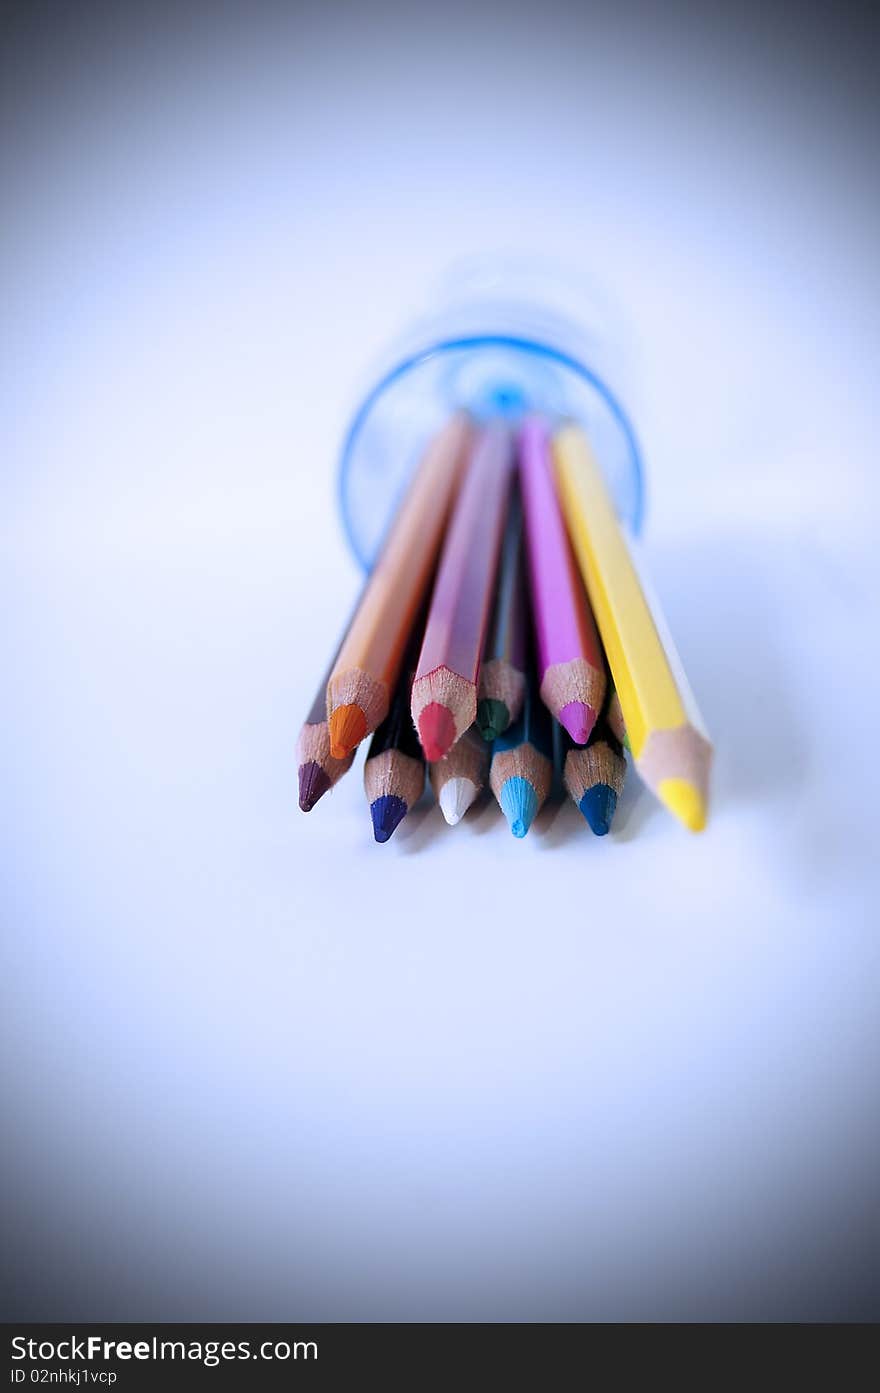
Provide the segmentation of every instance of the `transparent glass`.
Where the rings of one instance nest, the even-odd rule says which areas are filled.
[[[454,267],[440,282],[433,307],[393,347],[379,367],[350,424],[342,448],[339,475],[339,503],[343,525],[352,550],[365,571],[371,568],[394,510],[429,437],[455,409],[466,408],[479,418],[501,414],[513,420],[531,411],[578,420],[588,432],[621,519],[638,534],[644,514],[643,464],[635,432],[619,391],[630,369],[619,317],[589,283],[551,267],[497,260]]]

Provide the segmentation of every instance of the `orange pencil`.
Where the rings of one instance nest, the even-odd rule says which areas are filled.
[[[433,573],[451,504],[473,435],[470,417],[458,412],[429,445],[390,530],[343,643],[327,685],[327,708],[331,756],[343,759],[387,716],[392,692],[400,672],[408,638]]]
[[[493,597],[496,573],[512,483],[513,451],[510,431],[501,423],[485,427],[477,441],[451,518],[430,603],[423,644],[412,690],[412,716],[428,761],[438,762],[476,718],[478,677]]]

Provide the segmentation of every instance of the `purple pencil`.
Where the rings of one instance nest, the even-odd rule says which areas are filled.
[[[603,654],[586,592],[575,564],[555,490],[548,427],[539,417],[526,420],[519,436],[519,468],[525,516],[529,579],[536,636],[540,695],[545,705],[578,745],[586,744],[605,698],[606,680]]]

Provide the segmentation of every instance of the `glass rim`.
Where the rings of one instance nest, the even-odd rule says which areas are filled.
[[[504,348],[518,350],[550,361],[574,373],[598,393],[621,432],[627,447],[634,483],[634,509],[629,524],[636,535],[641,532],[644,519],[644,474],[641,452],[634,428],[627,413],[614,393],[599,374],[568,352],[537,339],[506,333],[481,333],[440,339],[403,357],[382,375],[364,398],[351,421],[343,442],[338,473],[337,492],[338,504],[345,534],[353,554],[364,572],[369,573],[373,566],[358,545],[349,502],[348,479],[357,438],[376,402],[389,387],[406,373],[443,353],[484,348]]]

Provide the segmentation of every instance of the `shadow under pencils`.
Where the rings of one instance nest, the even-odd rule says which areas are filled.
[[[656,797],[644,785],[635,769],[631,756],[627,755],[627,767],[626,776],[609,834],[620,842],[628,842],[640,836],[645,826],[661,809]]]
[[[435,813],[440,817],[439,810],[430,793],[426,792],[407,814],[395,833],[394,840],[398,849],[408,854],[416,854],[432,844],[438,832],[437,820],[431,816]]]
[[[572,835],[572,827],[566,815],[566,800],[552,796],[545,803],[537,815],[527,835],[540,845],[542,849],[553,850],[569,842]]]

